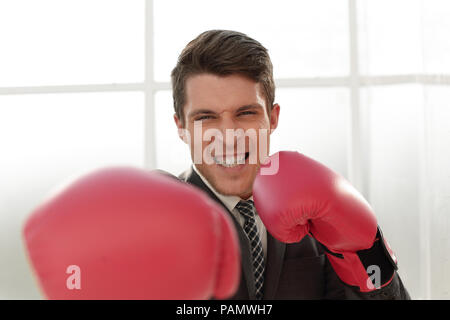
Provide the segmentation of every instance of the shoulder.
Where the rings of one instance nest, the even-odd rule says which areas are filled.
[[[192,167],[187,170],[183,172],[179,175],[178,176],[177,178],[182,181],[187,182],[188,182],[188,181],[192,175]]]
[[[154,169],[156,170],[152,170],[152,171],[166,176],[177,180],[181,180],[179,178],[172,174],[166,171],[158,169]]]

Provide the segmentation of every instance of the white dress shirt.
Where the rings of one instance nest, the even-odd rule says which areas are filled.
[[[223,203],[233,215],[237,220],[242,228],[245,222],[245,218],[241,215],[236,206],[242,199],[238,196],[228,195],[224,195],[217,192],[210,184],[206,179],[198,170],[194,163],[193,169],[212,192],[216,195],[218,199],[222,201]],[[264,259],[267,260],[267,236],[266,229],[260,218],[256,212],[255,218],[257,227],[262,244],[264,253]],[[252,196],[245,200],[253,200],[253,196]]]

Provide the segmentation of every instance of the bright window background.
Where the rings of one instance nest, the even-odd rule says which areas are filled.
[[[16,95],[0,96],[0,271],[0,297],[17,299],[38,297],[38,293],[33,283],[23,252],[23,245],[20,232],[25,218],[41,201],[57,188],[80,175],[105,166],[128,166],[143,167],[144,124],[143,119],[144,112],[143,93],[137,92],[53,94],[31,95]]]
[[[420,107],[423,103],[423,93],[420,85],[405,85],[370,87],[362,90],[362,98],[367,104],[363,106],[370,112],[369,130],[370,134],[370,152],[368,168],[369,199],[376,213],[382,213],[379,217],[379,223],[392,248],[396,248],[396,252],[399,263],[400,271],[407,268],[408,272],[402,272],[402,278],[411,294],[419,291],[420,283],[413,275],[420,274],[420,256],[412,253],[420,247],[420,238],[416,236],[420,225],[420,210],[419,182],[420,176],[419,157]]]
[[[38,0],[8,0],[0,2],[0,37],[1,41],[0,62],[0,86],[5,87],[47,85],[108,83],[121,82],[143,82],[144,75],[144,1],[140,0],[131,1],[121,0]]]
[[[423,38],[422,21],[423,12],[421,6],[422,0],[376,0],[378,1],[367,0],[357,1],[359,12],[359,25],[361,44],[360,49],[361,72],[370,75],[405,74],[412,74],[422,72],[422,42]]]
[[[156,148],[155,152],[156,156],[156,164],[158,168],[170,172],[175,175],[179,175],[188,168],[192,164],[189,148],[178,136],[178,131],[173,118],[174,113],[172,96],[172,92],[166,90],[157,92],[155,99],[155,130],[157,134],[156,137]]]
[[[344,176],[348,177],[347,166],[347,131],[349,124],[349,93],[347,89],[337,88],[303,88],[299,89],[286,88],[277,90],[277,101],[281,107],[278,127],[273,133],[271,139],[271,151],[275,152],[283,150],[294,150],[308,155],[320,161]]]
[[[348,71],[348,12],[346,0],[284,1],[275,2],[271,0],[231,0],[221,3],[217,1],[201,0],[186,1],[180,0],[155,0],[155,77],[157,81],[169,81],[170,74],[178,55],[186,44],[188,39],[192,39],[202,32],[209,29],[223,29],[238,30],[248,34],[259,41],[268,48],[274,65],[274,77],[281,78],[346,75]],[[299,46],[298,43],[305,43],[305,46]]]
[[[104,0],[6,0],[0,2],[0,244],[0,299],[31,299],[40,297],[24,254],[19,231],[24,219],[36,205],[55,188],[85,172],[104,166],[122,165],[163,169],[177,175],[188,168],[191,162],[188,148],[178,137],[174,122],[169,77],[178,55],[186,43],[207,29],[232,29],[246,33],[267,47],[272,58],[277,86],[276,100],[281,106],[279,127],[272,135],[272,150],[298,150],[320,161],[349,178],[372,204],[384,233],[399,258],[399,272],[411,296],[416,299],[450,299],[450,165],[450,58],[450,3],[446,0],[266,0],[258,1]]]
[[[425,87],[425,98],[427,129],[427,153],[429,164],[426,172],[427,184],[424,191],[430,205],[426,208],[429,217],[430,267],[429,284],[431,288],[431,293],[438,297],[445,299],[449,299],[450,295],[449,282],[450,284],[450,258],[448,254],[450,250],[450,198],[449,194],[450,186],[450,158],[449,154],[450,126],[450,89],[447,87],[431,85]]]

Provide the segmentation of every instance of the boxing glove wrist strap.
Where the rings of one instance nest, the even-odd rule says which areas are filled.
[[[397,263],[397,259],[384,238],[378,226],[376,237],[371,248],[354,252],[345,252],[337,253],[333,252],[323,245],[330,262],[339,278],[345,283],[351,286],[357,286],[363,292],[369,292],[383,287],[389,284],[392,280],[395,272],[398,268]]]

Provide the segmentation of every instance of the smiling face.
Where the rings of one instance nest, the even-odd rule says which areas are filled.
[[[190,76],[186,81],[186,102],[183,108],[184,121],[173,115],[178,128],[186,130],[192,139],[201,132],[201,144],[190,143],[191,157],[194,163],[195,158],[196,148],[201,148],[202,161],[195,161],[198,170],[219,193],[226,195],[236,195],[246,199],[251,196],[253,183],[261,162],[260,147],[263,143],[267,146],[267,150],[263,156],[267,155],[269,149],[270,133],[277,127],[280,108],[276,103],[268,115],[266,102],[261,85],[246,77],[236,74],[225,76],[219,76],[207,73]],[[247,133],[244,135],[230,135],[230,132],[240,132]],[[260,129],[266,130],[266,137],[260,135]],[[193,129],[201,123],[201,131]],[[207,134],[217,132],[222,134]],[[240,143],[245,141],[245,145]],[[209,149],[213,145],[217,146]]]

